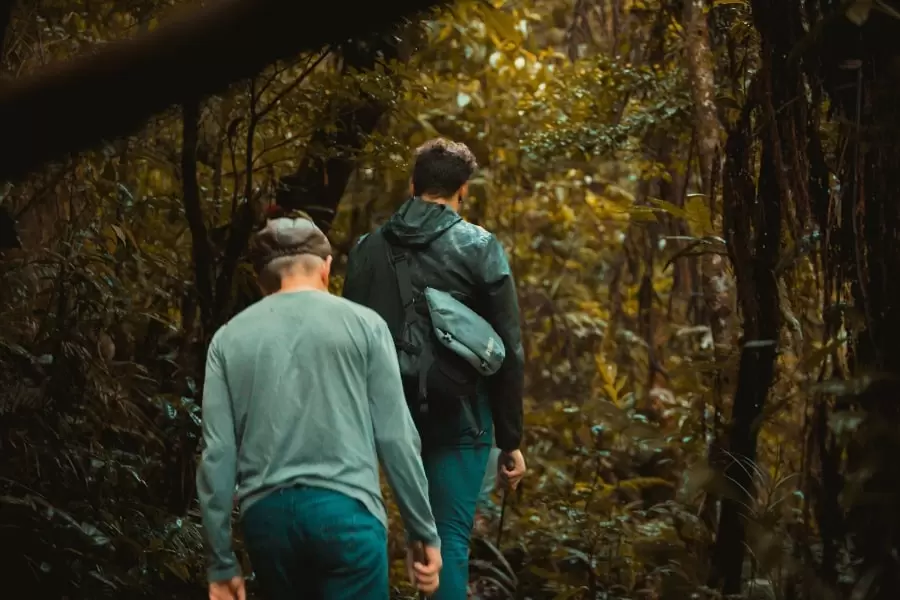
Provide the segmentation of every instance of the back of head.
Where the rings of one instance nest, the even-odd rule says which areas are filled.
[[[443,138],[436,138],[425,143],[417,148],[412,178],[413,195],[448,199],[453,197],[469,180],[477,168],[477,162],[471,150],[464,144],[450,141]]]
[[[266,293],[272,293],[280,289],[284,280],[289,277],[308,277],[316,280],[318,270],[324,273],[324,285],[327,286],[328,269],[332,252],[331,245],[324,233],[305,215],[298,216],[285,216],[269,219],[263,228],[252,237],[250,243],[250,256],[262,287]]]

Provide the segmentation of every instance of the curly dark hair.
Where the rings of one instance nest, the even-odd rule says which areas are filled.
[[[477,168],[477,160],[469,148],[463,143],[453,142],[443,138],[435,138],[416,148],[416,157],[412,175],[413,193],[417,196],[425,195],[440,198],[450,198],[471,178]]]

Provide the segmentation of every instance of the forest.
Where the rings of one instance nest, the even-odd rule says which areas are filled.
[[[526,355],[526,476],[517,492],[480,515],[471,546],[471,599],[744,600],[896,600],[900,595],[900,354],[889,350],[900,337],[900,285],[890,284],[900,256],[900,149],[900,4],[895,0],[474,0],[304,5],[275,0],[22,0],[0,2],[0,532],[4,596],[26,599],[201,598],[205,561],[194,482],[200,439],[200,398],[207,344],[219,326],[261,296],[244,250],[271,203],[311,214],[336,248],[334,292],[354,240],[383,222],[407,196],[412,149],[437,135],[468,144],[480,164],[463,217],[495,233],[506,247],[517,283]],[[392,594],[414,599],[405,577],[402,525],[391,503]]]

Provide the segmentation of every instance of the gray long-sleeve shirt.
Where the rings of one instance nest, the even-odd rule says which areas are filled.
[[[386,525],[387,519],[379,482],[379,459],[396,497],[408,537],[437,547],[440,543],[427,495],[427,482],[420,455],[420,439],[405,402],[393,343],[386,322],[372,310],[323,292],[308,290],[274,294],[241,312],[215,334],[208,351],[203,400],[203,436],[205,447],[196,479],[209,557],[209,581],[225,580],[241,572],[232,550],[231,519],[235,490],[242,511],[273,490],[294,485],[319,486],[357,498]]]

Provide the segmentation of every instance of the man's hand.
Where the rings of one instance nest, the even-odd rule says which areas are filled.
[[[410,545],[407,555],[407,567],[410,581],[421,592],[427,595],[433,594],[439,588],[439,574],[442,567],[442,557],[438,548],[424,545],[424,553],[422,544],[418,542]]]
[[[498,474],[501,484],[510,489],[515,489],[524,475],[527,469],[524,457],[519,449],[509,452],[502,452],[498,461]]]
[[[246,592],[244,578],[239,575],[228,580],[217,582],[211,582],[209,585],[209,600],[246,600]]]

